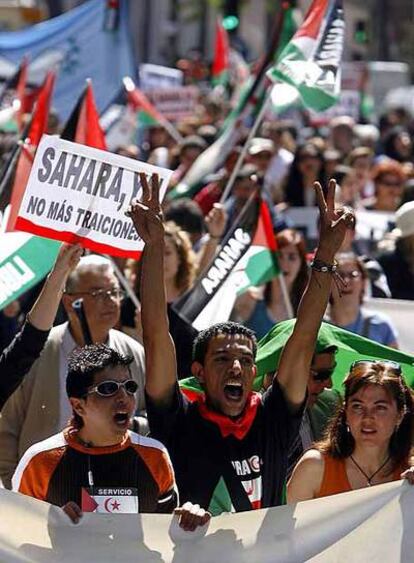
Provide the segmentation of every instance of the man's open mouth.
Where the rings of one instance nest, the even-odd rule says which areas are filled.
[[[119,412],[115,414],[114,417],[115,422],[119,425],[126,425],[129,421],[129,413],[127,412]]]
[[[238,401],[242,398],[243,392],[243,386],[241,382],[230,382],[232,383],[227,383],[224,388],[224,392],[225,396],[228,400],[234,401]]]

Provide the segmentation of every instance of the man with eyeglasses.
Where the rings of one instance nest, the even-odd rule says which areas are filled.
[[[172,465],[167,451],[160,442],[128,431],[128,424],[135,411],[138,385],[131,375],[132,357],[123,355],[103,344],[98,344],[76,349],[69,359],[66,389],[73,413],[69,426],[59,433],[31,447],[20,461],[12,480],[13,490],[61,507],[75,524],[85,512],[120,514],[147,513],[171,513],[177,507],[178,497]],[[187,530],[192,530],[208,521],[210,515],[195,505],[187,505],[178,510],[181,517],[180,525]]]
[[[132,356],[134,360],[131,366],[132,377],[138,383],[137,406],[139,411],[145,408],[144,395],[144,354],[142,345],[123,333],[114,329],[119,320],[123,293],[120,288],[111,263],[107,258],[96,255],[82,257],[77,267],[67,279],[65,291],[62,298],[62,303],[68,316],[68,322],[54,327],[49,336],[41,356],[35,363],[22,384],[5,405],[0,422],[0,477],[7,488],[11,487],[11,477],[21,456],[32,445],[54,434],[64,428],[71,415],[71,407],[64,391],[67,372],[68,357],[76,347],[84,345],[89,333],[90,343],[104,343],[124,355]],[[80,304],[82,308],[83,328],[74,307]]]
[[[332,377],[336,364],[335,359],[336,347],[331,347],[314,354],[309,372],[308,387],[308,395],[306,407],[297,439],[290,449],[288,460],[288,466],[287,477],[288,479],[296,463],[304,452],[311,447],[313,443],[322,439],[330,419],[336,411],[337,405],[341,398],[340,393],[332,388]]]

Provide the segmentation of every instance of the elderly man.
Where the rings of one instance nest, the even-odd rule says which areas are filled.
[[[144,355],[142,346],[134,340],[113,328],[119,321],[121,300],[123,295],[110,261],[100,256],[92,255],[83,258],[68,278],[62,301],[70,321],[52,329],[41,356],[34,364],[24,381],[4,406],[0,423],[0,476],[5,486],[10,487],[10,480],[19,460],[28,447],[59,431],[65,426],[72,413],[71,407],[65,393],[65,385],[68,357],[75,348],[85,343],[81,325],[73,308],[73,303],[82,299],[83,307],[92,342],[97,343],[105,343],[122,354],[132,356],[131,375],[138,382],[137,404],[138,410],[144,409]]]

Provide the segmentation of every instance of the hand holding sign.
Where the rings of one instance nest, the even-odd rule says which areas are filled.
[[[156,201],[159,209],[159,202],[166,191],[171,172],[149,164],[50,136],[44,135],[39,145],[16,223],[16,228],[35,234],[69,242],[78,242],[94,251],[116,256],[138,258],[143,245],[132,224],[124,215],[130,204],[135,198],[141,199],[145,206],[148,202]],[[148,184],[150,177],[154,194],[149,198],[150,190]],[[153,181],[157,177],[155,190]]]

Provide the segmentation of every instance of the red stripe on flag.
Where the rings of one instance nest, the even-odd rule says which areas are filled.
[[[303,36],[309,37],[315,39],[317,39],[320,31],[322,22],[326,14],[328,6],[329,0],[314,0],[309,9],[306,15],[303,23],[297,31],[293,37],[296,38]]]
[[[229,45],[228,36],[226,31],[222,25],[221,21],[217,19],[216,26],[215,46],[214,55],[214,59],[212,67],[212,75],[213,79],[220,77],[221,74],[229,69]]]
[[[125,258],[133,258],[138,260],[141,257],[142,251],[132,251],[120,249],[120,248],[105,244],[96,242],[71,232],[65,231],[60,231],[36,225],[29,220],[18,216],[16,223],[16,229],[47,238],[67,242],[72,244],[79,243],[84,247],[99,253]]]
[[[99,122],[99,113],[98,113],[94,97],[91,82],[89,81],[86,89],[86,93],[81,108],[74,141],[97,149],[107,150],[107,147],[104,133]]]
[[[29,144],[24,146],[18,160],[14,182],[10,202],[10,214],[7,224],[6,231],[11,231],[15,230],[16,219],[29,177],[33,160],[33,154],[39,143],[42,136],[47,131],[48,116],[55,79],[55,72],[49,72],[39,93],[33,115],[32,120],[27,136],[29,140]]]
[[[144,111],[150,115],[153,119],[160,122],[165,121],[164,117],[148,99],[142,91],[135,87],[136,89],[127,91],[127,95],[128,103],[132,106],[134,110],[138,111],[140,110]]]

